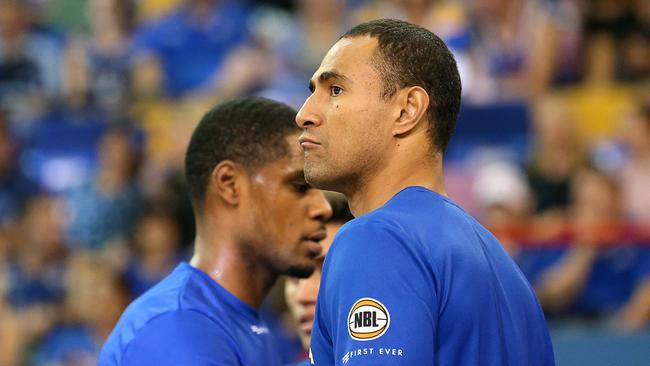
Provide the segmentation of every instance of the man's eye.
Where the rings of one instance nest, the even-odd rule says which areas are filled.
[[[331,94],[332,96],[336,96],[340,95],[343,91],[343,89],[341,87],[337,86],[333,86],[329,89],[331,90]]]
[[[298,183],[294,184],[294,189],[295,187],[296,191],[303,193],[307,192],[311,187],[309,184],[303,183]]]

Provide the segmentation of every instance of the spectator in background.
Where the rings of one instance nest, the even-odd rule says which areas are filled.
[[[23,350],[25,349],[27,341],[22,327],[14,310],[9,307],[4,299],[0,298],[0,365],[18,365],[22,361],[23,355]],[[2,293],[2,289],[0,286],[0,294]]]
[[[136,179],[138,168],[138,151],[133,134],[130,130],[115,128],[107,131],[100,141],[99,152],[99,168],[93,180],[80,188],[74,189],[64,197],[69,219],[67,233],[70,245],[74,248],[98,252],[107,251],[107,255],[118,265],[124,261],[121,252],[126,246],[124,241],[130,234],[142,202],[142,194]]]
[[[633,3],[632,12],[635,17],[635,25],[633,30],[625,41],[624,48],[625,55],[626,53],[625,64],[621,67],[630,81],[649,80],[650,76],[650,2],[643,0],[636,0],[631,3]]]
[[[61,82],[60,78],[62,61],[62,51],[58,42],[50,37],[32,30],[27,2],[16,0],[7,0],[0,2],[0,105],[10,109],[18,120],[29,119],[43,111],[49,101],[61,95]]]
[[[545,92],[552,82],[556,57],[555,29],[549,9],[541,1],[529,0],[482,0],[472,2],[469,8],[473,31],[473,40],[470,52],[472,59],[472,86],[467,95],[471,102],[489,102],[527,99]]]
[[[62,298],[63,293],[62,284],[63,259],[65,252],[61,211],[58,203],[54,198],[46,196],[38,196],[28,202],[20,223],[18,240],[13,258],[10,257],[8,269],[8,286],[6,295],[9,302],[15,308],[27,308],[33,305],[48,304],[53,304]]]
[[[15,221],[20,213],[25,202],[39,191],[38,185],[30,179],[25,176],[24,172],[20,169],[19,162],[18,148],[15,137],[11,132],[8,120],[8,113],[4,110],[0,108],[0,231],[5,229]]]
[[[131,298],[125,282],[119,273],[102,261],[95,258],[82,255],[74,255],[70,260],[69,268],[66,275],[66,296],[58,322],[54,326],[43,338],[38,341],[30,358],[29,365],[72,365],[87,366],[96,365],[99,350]]]
[[[650,76],[650,17],[650,6],[647,1],[641,0],[622,1],[610,0],[591,0],[584,3],[585,12],[584,29],[587,47],[592,47],[594,43],[603,42],[603,39],[610,44],[613,51],[611,55],[612,62],[607,64],[614,80],[635,82]]]
[[[566,91],[567,100],[575,115],[579,133],[586,147],[596,144],[605,139],[612,139],[619,126],[620,117],[633,107],[633,85],[620,83],[622,81],[634,83],[649,78],[648,68],[650,64],[650,38],[648,38],[649,8],[647,1],[591,0],[583,3],[584,18],[583,23],[584,53],[582,82]]]
[[[573,174],[584,158],[579,138],[576,132],[573,117],[562,99],[554,96],[549,96],[538,100],[533,109],[533,134],[532,149],[526,169],[526,173],[534,197],[536,213],[548,213],[554,211],[561,214],[568,204],[569,200],[569,187]]]
[[[61,213],[55,200],[46,196],[38,196],[29,201],[22,216],[13,252],[6,253],[7,258],[0,258],[0,326],[0,361],[5,361],[7,365],[16,364],[21,361],[27,348],[33,341],[47,332],[56,319],[58,302],[63,298],[64,252],[61,217]]]
[[[534,206],[533,198],[524,172],[518,167],[510,163],[499,161],[494,161],[485,164],[477,169],[475,178],[472,187],[474,197],[476,197],[481,209],[479,216],[480,220],[498,239],[511,256],[515,257],[519,250],[519,245],[524,237],[529,232]]]
[[[323,262],[328,251],[337,232],[345,223],[354,218],[349,210],[347,202],[344,196],[340,194],[332,192],[325,192],[326,196],[332,208],[332,215],[326,224],[327,236],[321,243],[323,249],[315,270],[313,274],[307,278],[287,278],[285,284],[285,297],[288,308],[296,327],[305,352],[300,358],[306,359],[309,348],[311,332],[314,318],[316,301],[319,289]]]
[[[549,313],[557,315],[574,315],[600,319],[617,314],[622,321],[619,325],[625,328],[640,328],[649,322],[650,299],[648,290],[650,282],[650,252],[647,247],[636,247],[635,238],[628,237],[620,224],[620,192],[616,180],[593,168],[582,168],[574,178],[571,188],[571,202],[572,234],[568,243],[560,241],[560,247],[523,250],[518,259],[520,266],[535,288],[543,308]]]
[[[234,50],[243,45],[250,39],[247,25],[249,9],[239,1],[229,0],[187,0],[170,14],[161,19],[143,24],[136,35],[132,75],[136,94],[143,96],[158,96],[181,97],[191,93],[213,93],[222,75],[224,63]],[[232,67],[238,66],[236,62],[231,62]],[[224,72],[225,77],[229,77],[229,72]]]
[[[121,116],[128,112],[128,103],[130,95],[130,61],[132,17],[131,1],[126,0],[90,0],[87,4],[87,12],[90,18],[90,34],[88,38],[84,36],[77,36],[71,41],[66,53],[65,62],[65,90],[68,102],[74,106],[81,106],[90,105],[113,116]]]
[[[466,9],[460,2],[447,0],[380,0],[366,3],[356,11],[356,22],[359,23],[375,19],[386,18],[400,19],[424,27],[440,37],[448,46],[454,55],[458,66],[464,94],[473,89],[473,76],[469,61],[469,52],[472,40],[471,25]]]
[[[633,92],[630,87],[616,82],[615,76],[616,52],[616,42],[606,34],[598,34],[591,37],[586,46],[586,58],[584,62],[585,74],[581,83],[570,88],[563,92],[566,102],[575,118],[578,133],[585,148],[590,148],[596,143],[604,139],[611,139],[615,134],[620,116],[630,110],[633,105]]]
[[[622,127],[623,141],[628,150],[629,156],[620,173],[623,213],[626,218],[639,224],[639,228],[650,237],[650,103],[639,105],[633,113],[625,119]]]
[[[182,259],[179,251],[180,241],[178,224],[174,220],[171,215],[161,208],[152,207],[141,214],[137,221],[134,239],[136,253],[128,267],[125,275],[129,287],[134,296],[139,296],[168,275]]]
[[[280,100],[297,107],[309,95],[304,86],[304,81],[319,64],[322,57],[333,42],[340,36],[347,26],[349,20],[346,16],[346,1],[340,0],[321,1],[317,0],[297,0],[295,13],[283,15],[278,12],[267,12],[266,17],[261,19],[254,30],[255,37],[265,43],[270,50],[273,58],[277,64],[273,79],[269,84],[267,89],[263,89],[260,94],[271,99]],[[272,20],[279,17],[282,21]]]

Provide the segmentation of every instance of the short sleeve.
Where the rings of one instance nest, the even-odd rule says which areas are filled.
[[[185,365],[206,366],[223,366],[242,365],[236,353],[234,344],[222,329],[208,317],[196,311],[182,310],[165,313],[152,320],[139,330],[135,337],[127,346],[121,364],[125,366],[168,366],[181,366]]]
[[[364,222],[345,228],[339,233],[326,259],[312,337],[312,349],[315,365],[433,365],[435,352],[438,305],[433,267],[427,260],[426,250],[400,230],[380,222]]]

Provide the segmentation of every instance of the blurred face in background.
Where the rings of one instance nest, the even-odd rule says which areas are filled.
[[[21,1],[9,0],[0,1],[0,37],[11,39],[27,31],[29,25],[28,14],[27,10]]]
[[[541,146],[547,148],[562,148],[575,145],[577,141],[577,134],[575,130],[575,123],[571,114],[564,102],[556,98],[548,97],[538,101],[534,107],[534,112],[533,127],[534,127],[536,143]]]
[[[111,131],[102,138],[100,146],[100,157],[102,169],[123,177],[129,177],[133,172],[136,163],[135,158],[136,150],[130,136],[126,133]]]
[[[70,258],[66,280],[66,303],[67,309],[74,318],[81,321],[87,326],[92,327],[102,338],[106,338],[130,300],[128,291],[122,282],[117,271],[104,263],[90,257],[79,255]]]
[[[572,183],[571,192],[571,210],[575,233],[577,241],[590,245],[608,244],[614,238],[618,230],[618,219],[620,219],[620,203],[618,186],[616,181],[600,172],[589,169],[584,169],[578,172]]]
[[[298,328],[298,333],[305,349],[309,348],[310,339],[315,312],[315,308],[321,277],[324,258],[331,245],[335,235],[343,224],[336,222],[326,223],[327,233],[327,237],[321,243],[323,247],[323,251],[322,255],[319,259],[315,270],[312,276],[303,279],[293,278],[287,278],[285,286],[285,293],[286,301],[293,319]]]
[[[641,111],[637,111],[626,117],[623,122],[622,134],[623,139],[631,151],[632,155],[650,150],[650,120],[647,120],[648,116],[644,116]]]
[[[136,232],[136,240],[137,246],[143,257],[154,257],[163,259],[168,259],[173,258],[179,245],[179,230],[175,221],[170,217],[163,215],[157,215],[148,215],[140,219]]]
[[[19,247],[22,257],[35,259],[40,258],[36,261],[41,264],[60,253],[63,249],[63,216],[60,204],[57,200],[51,197],[43,196],[39,196],[34,198],[28,202],[25,211],[21,224],[21,228],[22,238]]]
[[[123,0],[90,0],[88,3],[88,15],[91,21],[90,23],[94,33],[97,34],[103,31],[115,29],[116,27],[122,31],[125,31],[128,24],[127,13],[127,1]]]
[[[331,20],[338,19],[346,5],[340,0],[330,0],[326,1],[318,0],[298,0],[296,4],[299,12],[304,16],[311,18],[328,18]]]
[[[618,191],[614,181],[600,173],[589,170],[582,170],[577,175],[572,185],[572,203],[577,217],[586,217],[604,219],[615,217],[618,213]]]

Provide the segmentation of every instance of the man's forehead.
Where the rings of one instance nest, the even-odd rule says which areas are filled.
[[[259,169],[256,175],[258,180],[261,179],[266,179],[269,177],[276,177],[273,179],[278,179],[284,181],[304,180],[304,157],[301,155],[296,155],[292,154],[276,160],[271,161],[267,163]]]
[[[317,81],[320,75],[324,72],[329,72],[335,70],[343,74],[353,66],[368,62],[374,53],[377,46],[377,39],[367,36],[359,36],[357,37],[342,38],[332,46],[323,59],[319,68],[314,74],[312,80]]]

